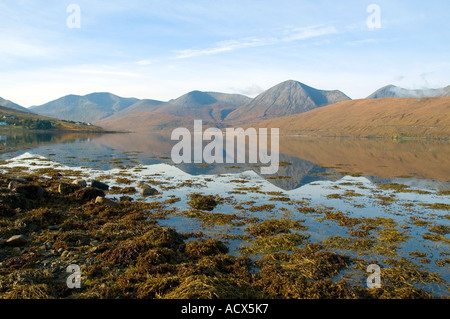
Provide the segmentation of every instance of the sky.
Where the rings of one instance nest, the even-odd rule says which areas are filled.
[[[193,90],[243,94],[252,97],[283,81],[296,80],[316,88],[325,90],[338,89],[354,99],[366,97],[379,88],[391,84],[410,89],[446,87],[450,82],[450,1],[436,0],[421,1],[379,0],[319,0],[313,1],[291,0],[111,0],[107,1],[63,0],[0,0],[0,96],[26,107],[42,104],[68,94],[84,95],[94,92],[109,92],[125,97],[147,98],[167,101]]]

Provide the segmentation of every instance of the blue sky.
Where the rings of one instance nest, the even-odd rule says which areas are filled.
[[[192,90],[215,91],[253,96],[285,80],[293,79],[320,89],[340,89],[352,98],[363,98],[384,85],[393,84],[409,89],[450,86],[450,2],[439,0],[420,1],[334,0],[303,1],[297,0],[195,0],[191,1],[137,0],[115,1],[47,0],[43,1],[1,0],[0,5],[0,96],[25,106],[38,105],[67,94],[87,94],[93,92],[111,92],[120,96],[169,100]],[[376,4],[381,11],[380,28],[370,29],[366,21],[373,12],[366,12],[370,4]],[[71,3],[80,7],[80,28],[69,28],[66,21],[73,13],[66,10]]]

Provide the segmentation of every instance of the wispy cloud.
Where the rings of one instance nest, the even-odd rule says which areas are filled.
[[[188,49],[175,51],[176,55],[175,56],[176,59],[182,59],[200,56],[219,54],[220,53],[233,51],[246,48],[267,46],[282,43],[304,40],[317,37],[338,33],[338,31],[335,27],[309,26],[310,27],[294,28],[290,27],[285,29],[281,36],[267,37],[257,37],[245,38],[237,40],[232,40],[222,41],[209,48],[201,49]]]
[[[4,55],[13,57],[26,58],[32,58],[51,57],[53,54],[51,50],[48,45],[34,44],[29,41],[31,40],[26,40],[15,37],[8,36],[4,33],[0,38],[0,56]]]

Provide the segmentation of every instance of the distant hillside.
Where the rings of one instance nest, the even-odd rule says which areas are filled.
[[[31,111],[24,107],[23,107],[8,100],[6,100],[0,97],[0,106],[1,106],[17,110],[25,112],[29,112]]]
[[[77,123],[70,121],[61,120],[49,117],[43,116],[33,113],[21,111],[1,106],[0,107],[0,122],[6,123],[8,125],[1,125],[0,129],[5,130],[49,130],[72,131],[100,132],[105,130],[101,128],[93,125],[89,125],[82,123]]]
[[[315,89],[297,81],[290,80],[279,84],[262,93],[246,105],[238,109],[227,116],[226,121],[245,122],[256,122],[262,119],[268,119],[306,112],[316,108],[351,99],[343,93],[337,90],[329,91]]]
[[[144,112],[139,112],[136,110],[129,112],[133,108],[137,109],[139,102],[134,105],[111,117],[95,122],[96,124],[109,129],[119,130],[140,131],[146,131],[158,129],[172,128],[180,126],[188,127],[192,125],[194,119],[201,119],[206,123],[218,125],[231,112],[235,110],[240,106],[247,103],[252,100],[244,95],[210,92],[192,91],[176,99],[163,104],[153,105],[145,104],[139,107],[142,110],[149,110]]]
[[[130,106],[106,118],[107,120],[111,120],[120,118],[129,115],[148,112],[154,111],[158,109],[165,104],[165,102],[149,99],[144,99],[138,101]]]
[[[301,114],[264,121],[257,124],[258,127],[273,127],[280,128],[280,134],[287,134],[333,136],[347,136],[414,137],[426,137],[449,138],[450,134],[450,97],[443,97],[439,98],[399,98],[365,99],[342,102],[317,109]]]
[[[137,98],[123,98],[110,93],[94,93],[83,96],[73,95],[68,95],[42,105],[31,108],[33,112],[43,115],[54,117],[61,119],[86,122],[91,122],[105,118],[114,114],[126,108],[139,101]]]
[[[376,91],[366,98],[373,99],[391,97],[396,97],[400,98],[407,97],[415,98],[428,97],[446,97],[450,96],[450,85],[444,88],[434,89],[425,89],[411,90],[402,88],[392,85],[388,85]]]
[[[168,102],[161,110],[169,114],[176,116],[188,117],[200,119],[207,121],[223,121],[227,115],[238,108],[250,102],[252,98],[237,94],[230,94],[211,92],[192,91],[174,100]]]

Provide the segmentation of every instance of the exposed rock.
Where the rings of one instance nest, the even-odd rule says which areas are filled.
[[[8,185],[8,189],[10,190],[14,190],[16,186],[21,185],[19,184],[24,184],[25,182],[24,180],[20,180],[20,181],[16,179],[13,180],[12,179]]]
[[[39,200],[43,199],[44,195],[44,190],[41,186],[37,185],[28,185],[22,184],[15,187],[16,192],[23,195],[27,198],[33,200]]]
[[[7,245],[15,247],[18,247],[26,245],[28,242],[28,240],[26,236],[24,235],[15,235],[11,237],[6,241],[6,243]]]
[[[87,187],[87,184],[85,180],[81,179],[77,179],[75,180],[71,183],[82,188]]]
[[[63,195],[67,195],[73,193],[78,189],[75,185],[66,183],[61,183],[58,188],[58,192]]]
[[[146,183],[142,181],[138,181],[135,185],[137,187],[142,188],[140,187],[145,187],[148,185],[144,184]]]
[[[109,190],[109,185],[106,184],[102,182],[95,180],[93,180],[91,184],[92,187],[102,190]]]
[[[114,201],[104,197],[99,196],[99,197],[96,198],[95,203],[104,205],[112,207],[114,207],[118,206],[118,203]]]
[[[86,187],[88,188],[83,188],[75,192],[75,198],[77,199],[86,202],[95,199],[100,196],[100,197],[104,197],[105,195],[105,193],[101,190],[96,188],[90,187]]]
[[[148,187],[144,187],[140,189],[140,192],[141,196],[152,196],[156,194],[157,194],[157,190],[151,187],[147,186]]]

